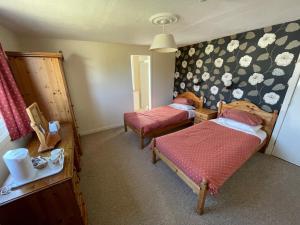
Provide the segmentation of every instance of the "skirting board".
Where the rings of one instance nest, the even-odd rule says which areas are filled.
[[[95,133],[102,131],[103,131],[119,127],[121,127],[124,125],[122,124],[117,124],[113,125],[110,125],[101,127],[88,130],[84,131],[81,131],[79,132],[80,136],[83,136]]]

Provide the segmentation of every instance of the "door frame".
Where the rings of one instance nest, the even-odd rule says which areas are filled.
[[[270,141],[265,153],[269,155],[273,153],[276,142],[277,139],[285,118],[290,104],[297,86],[300,76],[300,54],[299,54],[296,62],[294,71],[291,78],[290,77],[289,84],[290,84],[288,88],[279,114],[273,131],[271,137]]]
[[[149,96],[149,109],[152,109],[152,78],[151,74],[152,70],[151,55],[147,55],[149,60],[148,73],[149,78],[148,76],[149,84],[148,85],[149,94],[148,92]]]
[[[152,92],[153,94],[152,87],[152,57],[151,55],[143,54],[132,54],[134,55],[130,55],[131,71],[132,86],[132,90],[135,86],[132,74],[134,69],[133,58],[135,56],[147,56],[147,61],[149,58],[149,69],[148,73],[149,77],[148,76],[149,84],[149,109],[152,109]]]

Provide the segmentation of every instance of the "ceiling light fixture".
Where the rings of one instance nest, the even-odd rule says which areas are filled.
[[[163,28],[163,33],[159,34],[157,34],[154,38],[154,39],[150,48],[151,51],[155,51],[161,53],[168,53],[175,52],[177,51],[177,47],[174,38],[172,34],[165,33],[165,25],[168,25],[177,22],[179,18],[178,16],[171,13],[161,13],[151,16],[149,19],[150,22],[156,25],[161,25]]]

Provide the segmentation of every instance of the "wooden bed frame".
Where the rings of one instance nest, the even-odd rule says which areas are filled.
[[[145,138],[152,138],[160,136],[165,134],[170,133],[179,129],[182,128],[192,125],[194,119],[192,118],[193,119],[189,119],[173,124],[163,128],[156,129],[150,132],[145,135],[143,129],[140,130],[131,125],[126,123],[125,118],[124,121],[124,128],[126,133],[128,131],[127,127],[131,128],[139,137],[140,139],[140,147],[142,150],[145,146],[144,142]],[[194,106],[197,108],[202,108],[203,106],[203,97],[199,97],[194,94],[195,93],[189,92],[185,92],[177,96],[178,97],[190,99],[194,101]]]
[[[246,101],[237,101],[227,104],[220,104],[218,112],[219,114],[226,109],[232,109],[232,108],[248,112],[260,116],[263,120],[263,130],[267,133],[267,137],[264,142],[260,144],[257,148],[255,152],[259,151],[265,148],[268,144],[275,124],[277,117],[277,111],[272,112],[274,113],[269,113],[262,110],[254,104]],[[208,181],[204,180],[199,184],[197,184],[193,181],[181,170],[171,161],[160,152],[158,148],[153,148],[152,153],[152,161],[154,165],[159,158],[166,163],[188,186],[192,189],[194,193],[198,194],[197,214],[203,215],[204,209],[205,201],[208,189]]]

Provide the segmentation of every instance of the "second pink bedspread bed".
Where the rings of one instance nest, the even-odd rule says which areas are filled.
[[[163,107],[158,107],[151,110],[140,112],[134,112],[124,113],[124,119],[126,123],[134,127],[139,130],[143,129],[143,134],[146,134],[156,129],[161,128],[167,127],[167,126],[175,124],[188,119],[188,112],[186,111],[175,109],[169,106],[161,106]]]

